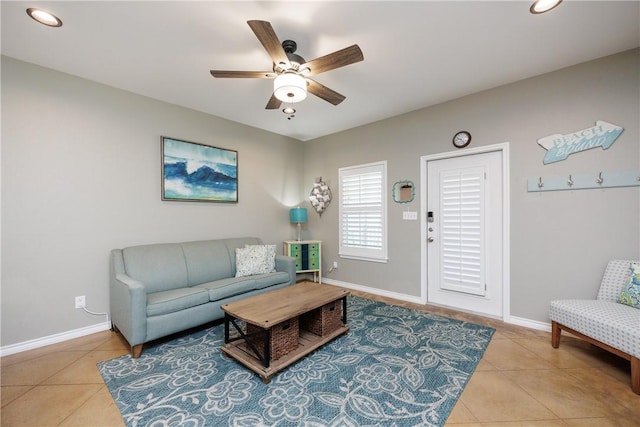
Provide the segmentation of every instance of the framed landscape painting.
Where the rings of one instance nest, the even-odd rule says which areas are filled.
[[[180,140],[162,136],[161,140],[162,162],[162,200],[171,201],[190,201],[238,203],[238,158],[237,151],[219,148],[197,143]]]

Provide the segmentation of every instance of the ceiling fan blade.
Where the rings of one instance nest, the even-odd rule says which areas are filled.
[[[269,55],[276,66],[281,63],[285,64],[285,68],[290,68],[291,65],[286,53],[283,48],[273,28],[269,22],[256,20],[246,21]]]
[[[211,76],[218,78],[276,78],[276,73],[272,72],[258,71],[236,71],[214,70],[210,70]]]
[[[272,94],[265,108],[266,109],[279,109],[281,105],[281,101],[277,98],[276,99],[275,94]]]
[[[327,71],[362,61],[364,59],[363,54],[358,45],[353,45],[348,47],[324,56],[318,58],[301,65],[300,69],[308,68],[309,72],[302,72],[306,76],[312,76]]]
[[[334,105],[340,104],[346,97],[311,79],[307,78],[308,86],[307,88],[309,92],[317,96]]]

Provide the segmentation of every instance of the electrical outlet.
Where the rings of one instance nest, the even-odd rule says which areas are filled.
[[[76,296],[75,299],[75,307],[76,309],[85,307],[86,302],[85,297],[86,296]]]
[[[338,268],[338,264],[337,261],[334,261],[333,264],[333,269],[337,269]]]

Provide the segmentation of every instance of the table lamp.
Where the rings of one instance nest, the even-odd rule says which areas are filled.
[[[290,222],[297,225],[297,241],[301,241],[301,225],[307,222],[307,210],[308,209],[298,207],[290,209]]]

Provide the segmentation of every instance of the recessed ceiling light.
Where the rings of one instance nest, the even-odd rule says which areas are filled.
[[[530,6],[530,12],[533,14],[539,14],[544,13],[554,8],[560,4],[563,0],[537,0]]]
[[[51,13],[41,9],[35,8],[28,8],[26,11],[29,16],[33,19],[42,24],[53,27],[62,27],[62,21],[56,16]]]

